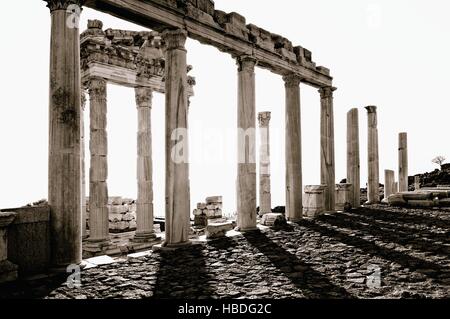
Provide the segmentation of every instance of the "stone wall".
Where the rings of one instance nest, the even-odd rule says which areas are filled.
[[[13,212],[17,214],[13,222],[8,229],[8,260],[17,265],[18,267],[19,276],[24,276],[37,274],[45,272],[49,268],[50,264],[50,209],[48,205],[43,202],[41,206],[29,206],[6,210],[9,212]]]
[[[193,210],[194,218],[194,226],[199,227],[206,227],[210,220],[216,220],[222,218],[222,209],[223,205],[221,196],[210,197],[206,198],[205,203],[198,203],[197,208]]]
[[[119,197],[110,197],[108,201],[109,225],[109,233],[121,233],[126,232],[135,231],[137,227],[136,220],[136,204],[135,200]],[[89,200],[87,197],[87,204],[86,202],[87,212],[87,229],[89,229]]]

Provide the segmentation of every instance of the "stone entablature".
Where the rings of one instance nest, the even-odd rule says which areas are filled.
[[[250,54],[257,59],[260,67],[268,69],[277,74],[283,75],[294,73],[301,75],[303,82],[318,87],[326,87],[331,86],[332,80],[329,69],[322,66],[317,66],[312,59],[312,52],[300,46],[296,46],[288,39],[280,35],[272,33],[256,25],[248,24],[245,18],[239,14],[234,12],[229,13],[215,9],[214,2],[209,0],[158,0],[138,1],[128,0],[120,3],[120,11],[111,9],[117,5],[113,0],[103,0],[101,6],[97,1],[87,2],[86,6],[90,8],[114,15],[120,18],[136,23],[135,16],[140,15],[146,19],[139,19],[138,23],[153,30],[161,31],[165,29],[183,29],[187,31],[190,37],[203,43],[211,45],[236,57]]]
[[[112,29],[103,30],[103,23],[98,20],[88,20],[88,29],[81,34],[80,38],[80,46],[82,81],[86,86],[90,78],[95,77],[100,77],[117,84],[130,87],[150,87],[157,92],[164,93],[164,75],[165,69],[164,48],[160,34],[154,31],[132,31]],[[192,88],[195,84],[195,78],[188,75],[189,96],[193,96],[193,90]],[[188,65],[188,72],[193,68]]]
[[[187,16],[195,19],[203,23],[222,29],[228,34],[249,42],[263,49],[279,55],[284,59],[293,63],[298,64],[317,71],[325,75],[330,75],[329,69],[316,65],[312,60],[312,52],[300,46],[294,46],[292,42],[286,38],[280,35],[272,33],[256,25],[246,23],[246,18],[235,12],[227,13],[220,10],[215,10],[214,2],[210,0],[184,0],[180,1],[174,0],[157,0],[156,2],[174,9],[180,10]]]

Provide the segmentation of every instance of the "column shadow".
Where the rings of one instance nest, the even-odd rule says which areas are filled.
[[[371,218],[364,219],[362,215],[354,215],[350,216],[343,214],[337,214],[335,215],[321,216],[318,220],[340,227],[345,227],[362,231],[367,234],[405,246],[407,245],[412,247],[416,250],[427,252],[448,257],[450,254],[449,248],[443,245],[439,245],[416,237],[413,229],[405,227],[389,224],[384,224]],[[424,231],[420,231],[421,237],[431,238],[430,239],[446,241],[448,240],[448,235],[442,234],[431,233]],[[364,225],[364,223],[369,223],[369,225]]]
[[[355,236],[351,236],[340,231],[323,226],[309,220],[303,220],[297,223],[300,226],[304,227],[328,237],[333,238],[338,241],[345,244],[362,250],[364,254],[371,256],[378,257],[397,263],[404,267],[412,270],[425,269],[431,269],[438,273],[442,271],[446,268],[434,263],[411,256],[401,252],[379,246],[371,242]],[[427,272],[425,275],[430,278],[435,277]]]
[[[355,298],[346,289],[335,284],[325,275],[315,270],[308,264],[299,259],[297,256],[287,251],[282,247],[275,243],[268,237],[260,231],[245,233],[244,236],[251,245],[256,248],[268,258],[274,266],[278,268],[308,299],[348,299]],[[296,268],[295,272],[290,272],[283,270],[289,265],[292,269]]]
[[[152,299],[200,299],[213,298],[215,295],[215,289],[208,282],[214,279],[207,269],[203,251],[204,247],[201,245],[194,245],[192,246],[183,248],[173,251],[161,251],[154,255],[159,254],[159,268],[156,277],[157,277]]]

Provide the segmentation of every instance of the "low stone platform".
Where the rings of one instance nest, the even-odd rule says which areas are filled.
[[[257,231],[197,244],[174,251],[150,252],[117,260],[111,264],[103,264],[81,271],[81,288],[70,289],[63,282],[65,278],[47,278],[30,282],[22,282],[4,285],[0,289],[0,298],[14,298],[33,297],[54,299],[59,298],[106,298],[111,299],[134,298],[371,298],[450,298],[450,211],[440,210],[392,208],[379,205],[362,208],[348,212],[321,216],[313,220],[303,220],[279,231],[267,228]]]

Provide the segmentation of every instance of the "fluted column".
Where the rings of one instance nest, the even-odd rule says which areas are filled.
[[[335,153],[334,140],[334,121],[333,98],[333,92],[337,89],[333,87],[326,87],[319,90],[321,101],[321,184],[327,186],[325,193],[325,211],[335,211]]]
[[[360,158],[359,135],[359,122],[358,109],[354,108],[347,113],[347,183],[352,184],[352,207],[356,208],[360,207]]]
[[[166,238],[163,246],[175,246],[184,245],[189,243],[190,216],[190,196],[188,138],[187,134],[188,124],[188,96],[187,69],[185,44],[187,37],[187,32],[180,30],[173,31],[165,31],[162,36],[165,43],[165,91],[166,97],[165,101],[166,111],[166,188]]]
[[[269,125],[271,117],[271,112],[262,112],[258,114],[260,135],[260,139],[259,178],[259,198],[260,214],[272,213],[271,200],[271,186],[270,159],[270,132]]]
[[[93,246],[101,248],[109,243],[109,237],[108,198],[108,193],[107,178],[108,174],[107,157],[108,152],[107,131],[107,83],[105,79],[96,77],[90,79],[89,87],[90,103],[90,176],[89,206],[90,212],[90,232],[88,242]]]
[[[255,75],[254,71],[256,64],[256,60],[248,55],[237,58],[238,70],[238,111],[237,115],[238,123],[238,165],[237,188],[237,226],[242,231],[247,231],[256,229],[256,208],[257,204],[256,191],[256,151],[255,147],[256,143],[255,128],[256,128],[255,85]]]
[[[81,191],[82,219],[81,217],[82,223],[82,237],[83,239],[87,238],[87,217],[86,194],[86,176],[85,169],[86,171],[85,164],[85,131],[84,116],[86,103],[86,99],[85,92],[81,92],[81,106],[82,104],[81,119],[81,164],[82,186]]]
[[[379,189],[379,158],[378,139],[377,106],[367,106],[366,109],[368,112],[368,183],[367,188],[368,204],[375,204],[380,202]]]
[[[286,216],[289,221],[299,221],[303,216],[303,205],[302,200],[303,196],[302,175],[302,160],[301,137],[301,117],[300,94],[300,83],[301,79],[298,75],[293,74],[283,77],[285,84],[285,112],[286,132],[285,139],[286,161]]]
[[[50,77],[49,94],[49,152],[48,199],[51,212],[51,262],[54,267],[80,263],[82,254],[81,239],[82,234],[81,225],[82,206],[81,201],[81,136],[80,131],[81,125],[81,93],[80,70],[80,51],[78,17],[80,10],[68,10],[80,7],[84,1],[68,0],[46,0],[51,13]]]
[[[384,196],[383,203],[388,203],[388,199],[392,194],[396,193],[395,186],[395,172],[392,170],[385,170],[385,177]]]
[[[138,186],[137,213],[136,219],[137,223],[137,228],[134,240],[140,242],[146,242],[154,240],[156,238],[153,227],[153,185],[152,178],[153,174],[152,155],[151,113],[152,105],[152,88],[138,87],[135,91],[138,119],[137,146],[137,180]]]
[[[404,192],[408,191],[408,160],[407,137],[407,133],[400,133],[399,136],[399,192]]]

